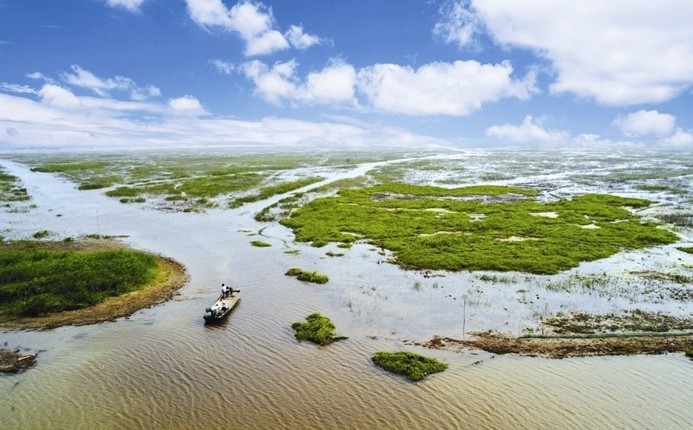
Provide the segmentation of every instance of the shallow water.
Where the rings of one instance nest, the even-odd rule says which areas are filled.
[[[0,213],[1,235],[29,236],[40,229],[56,232],[55,239],[94,233],[123,236],[127,244],[175,258],[189,269],[190,281],[173,300],[109,323],[36,332],[0,332],[0,344],[40,352],[37,366],[21,374],[0,377],[0,427],[11,429],[187,429],[191,428],[284,429],[440,429],[477,428],[500,429],[659,428],[688,429],[693,421],[693,413],[688,402],[693,384],[693,363],[681,354],[552,360],[471,352],[430,351],[404,344],[406,340],[424,341],[434,334],[462,336],[461,294],[473,291],[479,280],[468,274],[429,278],[380,262],[383,258],[364,244],[345,251],[345,257],[327,257],[324,250],[293,244],[290,232],[275,224],[263,230],[261,238],[274,246],[258,249],[248,244],[265,225],[253,221],[254,206],[203,214],[163,213],[132,205],[122,205],[96,191],[77,191],[74,185],[48,174],[32,173],[23,165],[2,161],[2,166],[23,179],[37,207],[26,213]],[[483,284],[492,291],[470,298],[464,319],[467,330],[504,327],[511,332],[522,331],[523,320],[528,323],[532,308],[498,309],[500,301],[516,302],[515,291]],[[415,385],[381,370],[369,362],[374,351],[409,349],[446,361],[450,369]],[[316,310],[328,315],[349,339],[323,348],[295,341],[290,325]],[[243,290],[240,306],[219,326],[204,326],[201,312],[214,300],[223,281]],[[313,268],[329,275],[331,281],[325,285],[305,284],[283,275],[289,267]],[[617,265],[638,258],[627,253],[599,266]],[[299,255],[284,254],[288,248],[301,250]],[[691,313],[690,303],[681,312]]]

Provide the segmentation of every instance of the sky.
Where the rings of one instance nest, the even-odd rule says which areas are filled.
[[[523,0],[265,0],[0,0],[0,149],[219,146],[282,148],[312,146],[328,149],[464,147],[585,147],[605,149],[628,147],[693,150],[693,0]]]

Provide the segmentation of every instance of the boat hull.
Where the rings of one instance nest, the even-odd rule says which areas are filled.
[[[236,306],[240,300],[239,292],[235,292],[226,297],[220,296],[217,300],[211,307],[206,309],[203,317],[206,323],[211,323],[218,322],[226,318]]]

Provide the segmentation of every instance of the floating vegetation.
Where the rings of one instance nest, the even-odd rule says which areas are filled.
[[[693,254],[693,246],[689,247],[678,247],[677,249],[683,252],[690,253],[688,254]]]
[[[549,203],[541,203],[534,200],[538,190],[501,186],[474,186],[448,189],[436,187],[401,184],[383,184],[367,188],[343,190],[334,197],[317,198],[295,211],[280,222],[293,230],[297,240],[319,248],[335,241],[340,246],[364,240],[384,251],[391,250],[395,262],[405,268],[460,271],[467,270],[516,271],[540,274],[554,274],[577,266],[582,262],[608,257],[624,249],[637,249],[676,242],[677,236],[651,222],[645,222],[624,207],[642,208],[650,204],[648,200],[596,194],[589,194]],[[591,224],[600,228],[583,228]],[[549,213],[553,216],[536,216]]]
[[[320,273],[316,271],[308,271],[298,268],[291,268],[284,274],[287,276],[291,276],[295,277],[299,280],[309,282],[321,284],[327,283],[329,280],[328,276]]]
[[[421,381],[427,376],[435,373],[442,372],[447,369],[448,365],[436,359],[410,352],[403,351],[397,352],[376,352],[372,358],[374,364],[384,369],[397,374],[404,375],[411,381]]]
[[[326,255],[332,257],[340,257],[345,255],[344,253],[336,252],[331,250],[327,252],[326,251]]]
[[[348,337],[335,335],[335,326],[329,318],[318,313],[314,313],[306,317],[306,322],[296,322],[292,324],[292,328],[295,332],[296,339],[299,341],[307,340],[316,344],[324,346],[337,341],[347,339]]]
[[[69,242],[53,243],[34,243],[16,242],[0,246],[0,311],[8,315],[18,317],[31,317],[69,310],[80,309],[99,303],[108,297],[122,294],[139,289],[157,277],[157,259],[152,255],[137,251],[121,249],[83,252]]]
[[[291,249],[284,251],[285,254],[292,255],[296,255],[300,254],[300,250],[298,249]]]
[[[259,240],[254,240],[250,242],[252,246],[259,247],[269,247],[273,246],[269,243]]]

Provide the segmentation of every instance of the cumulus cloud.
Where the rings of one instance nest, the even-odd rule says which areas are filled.
[[[452,43],[457,45],[462,48],[475,43],[474,38],[475,34],[478,30],[480,23],[475,13],[470,9],[470,0],[457,1],[449,0],[444,2],[440,9],[441,20],[435,24],[433,31],[435,35],[447,43]]]
[[[685,131],[680,128],[677,128],[672,135],[665,139],[663,143],[677,146],[682,145],[688,145],[693,144],[693,132],[689,131]]]
[[[469,6],[463,1],[458,1],[449,16],[449,21],[454,21],[457,7],[463,8],[461,29],[468,28],[473,20],[463,17],[472,12],[496,42],[507,47],[529,48],[550,62],[557,76],[550,88],[553,93],[570,93],[608,105],[627,105],[663,102],[674,98],[693,85],[693,29],[689,18],[693,13],[693,2],[686,0],[669,0],[664,4],[647,0],[615,1],[589,0],[530,0],[519,2],[509,2],[505,0],[472,0]]]
[[[238,33],[246,44],[245,51],[245,56],[257,56],[270,54],[274,52],[288,49],[292,46],[298,49],[304,49],[320,43],[321,39],[314,35],[306,34],[301,26],[292,25],[286,34],[281,33],[277,28],[272,9],[259,2],[247,0],[238,3],[229,9],[219,0],[186,0],[190,17],[199,25],[207,29],[218,27],[226,31]]]
[[[103,79],[77,65],[72,65],[72,73],[64,73],[63,78],[66,82],[74,86],[87,89],[102,97],[109,97],[108,91],[115,90],[128,91],[132,100],[144,100],[151,97],[157,97],[161,95],[159,88],[153,86],[141,87],[136,84],[132,79],[120,76],[113,78]]]
[[[486,131],[486,135],[488,136],[506,139],[516,142],[562,142],[566,140],[570,137],[568,132],[564,131],[554,131],[548,130],[541,125],[541,120],[536,120],[529,115],[524,118],[523,122],[519,125],[506,124],[489,127]],[[582,135],[586,140],[595,141],[598,137],[591,135]]]
[[[257,60],[243,64],[242,71],[245,76],[253,82],[257,94],[270,103],[278,104],[284,101],[295,102],[307,104],[326,104],[355,103],[354,93],[356,82],[356,72],[353,66],[338,60],[332,60],[329,65],[321,70],[310,72],[303,81],[296,75],[297,61],[282,62],[269,66]]]
[[[201,114],[205,112],[204,108],[196,97],[190,95],[186,95],[179,98],[169,99],[168,105],[174,112],[182,114],[191,115],[197,115]]]
[[[358,74],[359,88],[367,97],[370,104],[377,109],[384,111],[412,115],[442,115],[465,116],[481,108],[482,104],[496,101],[503,98],[513,97],[524,100],[536,91],[534,74],[530,74],[523,80],[512,79],[513,68],[508,61],[497,64],[483,64],[472,60],[449,63],[430,63],[417,69],[393,64],[377,64],[360,70]]]
[[[660,113],[655,110],[641,110],[630,114],[623,117],[619,116],[613,121],[613,125],[619,128],[624,135],[631,137],[649,136],[660,137],[668,136],[673,132],[676,122],[676,117],[669,114]]]
[[[146,0],[107,0],[106,2],[109,6],[114,7],[121,7],[126,9],[132,12],[138,11],[140,6]]]
[[[76,109],[82,107],[79,99],[69,90],[53,84],[45,84],[38,92],[39,97],[44,104],[55,107],[66,109]]]

